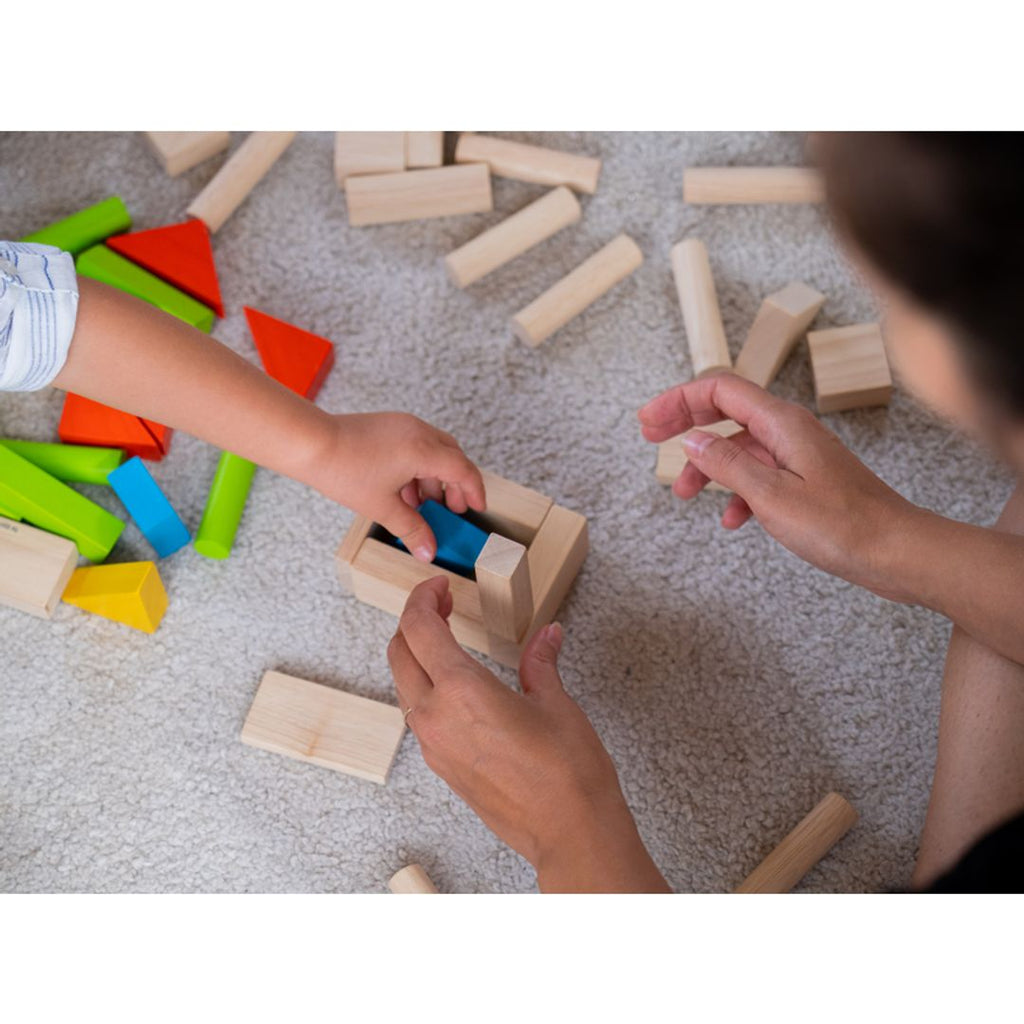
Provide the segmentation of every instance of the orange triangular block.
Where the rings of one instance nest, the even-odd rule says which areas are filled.
[[[220,318],[224,313],[208,229],[199,219],[191,219],[185,223],[110,237],[106,245],[214,310]]]
[[[310,400],[314,399],[334,362],[334,346],[330,341],[248,307],[243,307],[255,343],[267,373],[281,383]]]
[[[122,448],[129,454],[154,461],[162,460],[168,449],[172,432],[168,427],[113,408],[69,392],[66,397],[58,429],[58,435],[63,443]]]

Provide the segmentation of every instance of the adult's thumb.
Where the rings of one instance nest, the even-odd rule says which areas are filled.
[[[562,684],[558,670],[557,661],[562,645],[564,633],[560,624],[554,623],[541,628],[530,640],[523,652],[520,663],[520,680],[523,693],[534,693],[557,692],[562,690]]]

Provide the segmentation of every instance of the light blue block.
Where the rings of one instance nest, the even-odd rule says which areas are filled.
[[[434,562],[444,568],[462,575],[472,575],[476,561],[488,538],[489,534],[434,500],[426,500],[417,509],[431,528],[437,541],[437,553]],[[397,544],[405,550],[405,545],[398,539]]]
[[[146,468],[140,458],[134,457],[108,474],[108,481],[140,529],[160,557],[166,557],[190,542],[190,533]]]

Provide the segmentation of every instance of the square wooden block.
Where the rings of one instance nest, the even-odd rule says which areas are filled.
[[[892,391],[892,380],[880,327],[876,322],[811,332],[807,335],[819,412],[827,413],[867,406],[888,405]]]
[[[358,515],[335,554],[340,581],[358,599],[399,617],[411,590],[422,581],[441,574],[448,578],[454,606],[449,622],[457,641],[506,665],[517,667],[522,649],[535,632],[552,621],[581,568],[589,548],[586,517],[554,503],[549,497],[484,471],[488,511],[473,517],[485,529],[524,546],[522,559],[528,573],[531,603],[525,631],[515,642],[503,636],[509,618],[519,619],[522,608],[518,603],[523,590],[523,572],[514,572],[506,563],[497,581],[492,573],[486,601],[489,612],[485,617],[478,582],[431,564],[420,563],[407,552],[371,535],[375,524]],[[493,592],[505,579],[507,586],[505,608]]]

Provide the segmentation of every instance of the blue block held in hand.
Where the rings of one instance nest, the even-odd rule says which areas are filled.
[[[488,538],[489,534],[434,500],[426,500],[417,508],[433,532],[437,542],[437,552],[434,563],[450,571],[463,575],[471,575],[476,561]],[[407,550],[400,538],[397,545]]]

